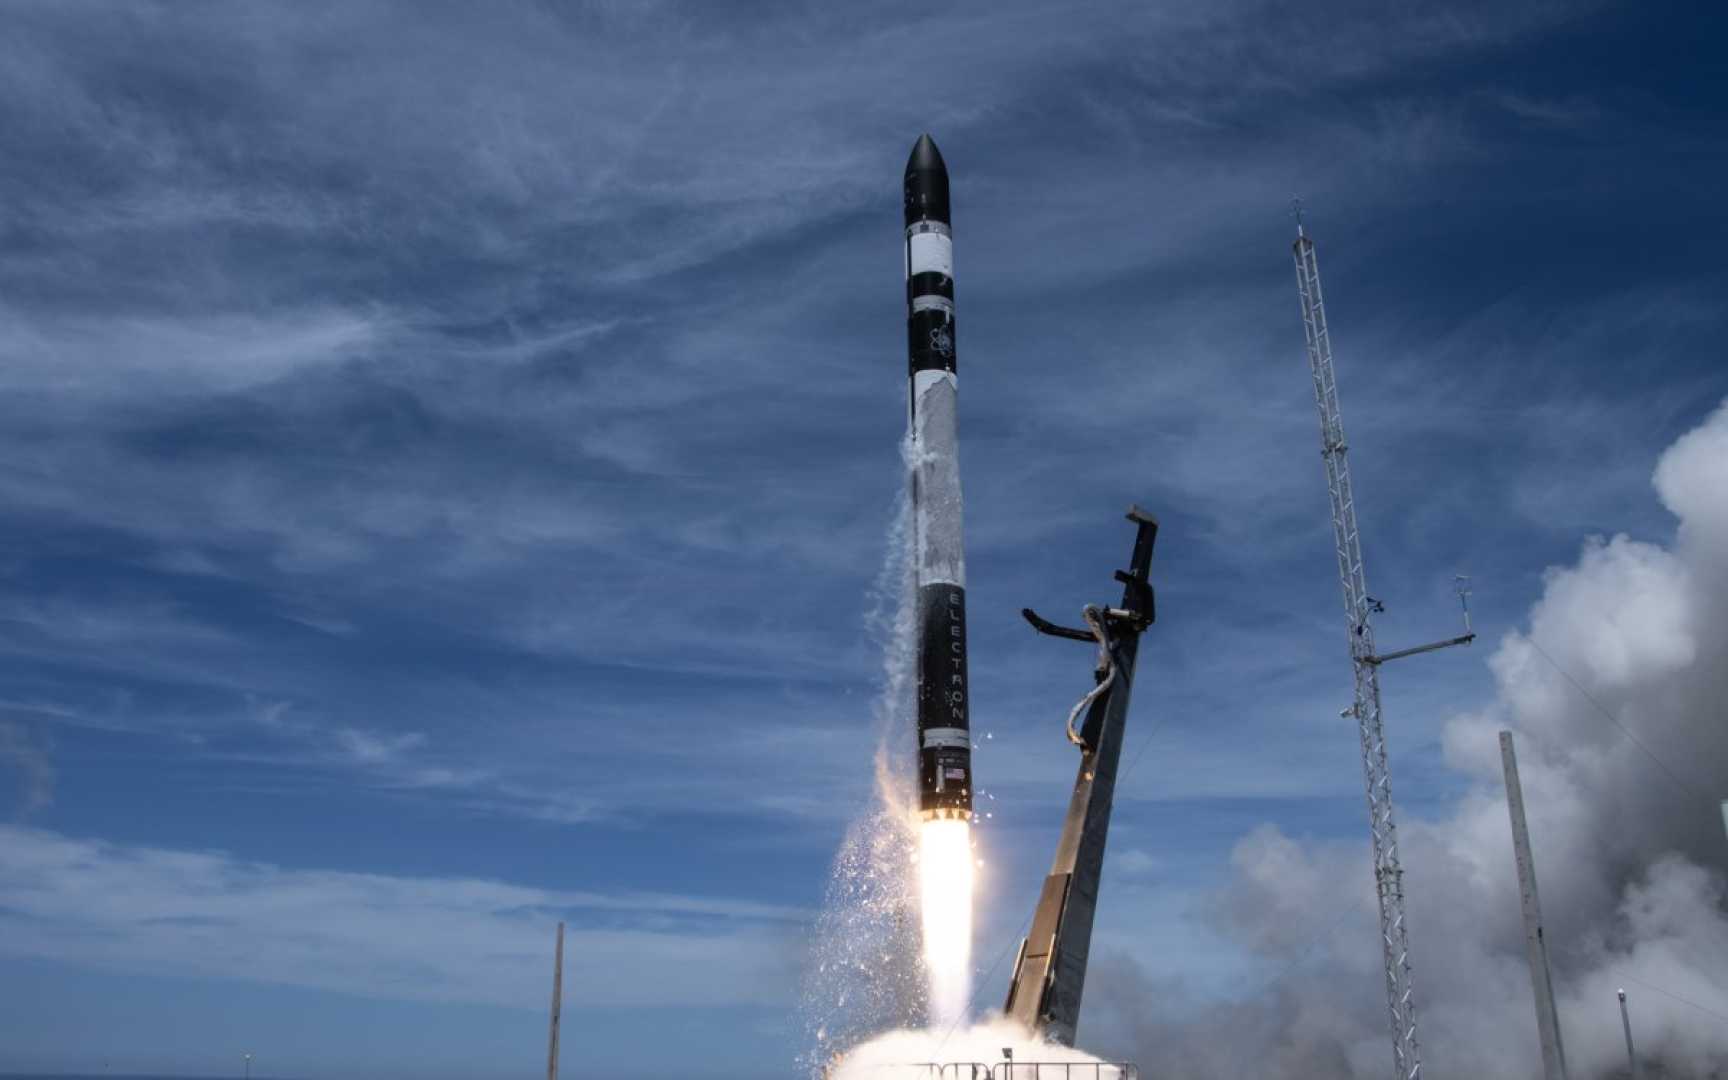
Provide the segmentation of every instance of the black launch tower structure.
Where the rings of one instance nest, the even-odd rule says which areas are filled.
[[[1084,609],[1085,630],[1059,626],[1024,608],[1023,615],[1039,633],[1096,644],[1100,650],[1094,688],[1075,707],[1069,718],[1068,737],[1080,748],[1081,758],[1069,807],[1050,874],[1046,878],[1028,934],[1019,951],[1003,1012],[1033,1033],[1068,1046],[1074,1046],[1127,714],[1135,677],[1140,635],[1154,622],[1154,595],[1149,579],[1151,558],[1159,527],[1155,519],[1135,506],[1126,515],[1138,528],[1128,568],[1113,575],[1124,587],[1120,606],[1105,608],[1089,605]]]

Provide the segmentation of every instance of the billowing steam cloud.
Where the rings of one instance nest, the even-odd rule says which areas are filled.
[[[1728,849],[1715,799],[1728,794],[1728,416],[1727,405],[1665,452],[1654,474],[1655,489],[1681,525],[1671,548],[1620,536],[1588,540],[1574,565],[1550,570],[1525,631],[1509,633],[1489,660],[1499,689],[1491,706],[1451,720],[1443,736],[1447,761],[1478,782],[1448,819],[1406,822],[1402,830],[1425,1069],[1431,1080],[1538,1076],[1540,1067],[1496,740],[1502,727],[1516,733],[1568,1060],[1573,1080],[1627,1073],[1614,989],[1627,988],[1645,1076],[1728,1076],[1728,918],[1721,871]],[[1097,973],[1117,984],[1087,994],[1096,1009],[1118,1009],[1148,1077],[1385,1077],[1391,1067],[1365,843],[1301,845],[1268,825],[1245,838],[1234,851],[1235,876],[1216,906],[1221,932],[1255,950],[1275,976],[1264,995],[1184,1016],[1171,1014],[1180,989],[1117,966]]]

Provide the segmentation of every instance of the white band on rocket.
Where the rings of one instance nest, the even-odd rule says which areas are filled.
[[[971,749],[971,741],[970,732],[966,729],[949,727],[925,728],[922,733],[922,748],[927,749],[960,748]]]
[[[941,233],[925,232],[912,234],[908,239],[908,275],[933,272],[952,278],[954,272],[953,263],[952,242],[949,236]]]

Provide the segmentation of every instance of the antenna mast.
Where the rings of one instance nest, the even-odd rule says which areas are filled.
[[[1300,202],[1294,204],[1298,234],[1293,249],[1306,343],[1321,425],[1322,447],[1354,677],[1354,701],[1347,713],[1358,720],[1376,885],[1385,982],[1397,1080],[1419,1080],[1421,1073],[1412,972],[1409,958],[1402,878],[1378,681],[1379,667],[1383,662],[1473,641],[1465,606],[1466,633],[1460,637],[1382,655],[1376,653],[1370,614],[1384,609],[1367,591],[1357,518],[1315,246],[1303,227]],[[1460,578],[1459,596],[1466,603],[1467,588]]]
[[[548,1080],[557,1080],[560,1052],[559,1045],[565,924],[560,920],[557,925],[553,985],[550,1014],[550,1029],[547,1074]]]

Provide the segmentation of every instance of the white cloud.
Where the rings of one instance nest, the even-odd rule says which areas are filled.
[[[1142,849],[1134,848],[1111,853],[1111,872],[1119,872],[1131,878],[1149,877],[1166,869],[1166,861]]]
[[[382,997],[476,1002],[543,1008],[553,922],[566,918],[568,964],[587,975],[567,982],[566,1003],[651,1006],[783,1003],[790,992],[787,953],[808,913],[780,905],[661,894],[572,892],[467,878],[422,878],[286,868],[218,853],[117,845],[16,826],[0,826],[0,948],[8,953],[143,974],[240,978]]]
[[[382,342],[390,330],[374,313],[327,308],[257,314],[230,313],[184,316],[80,313],[76,320],[34,318],[15,309],[0,311],[0,384],[10,393],[72,395],[87,399],[149,399],[244,390],[311,368],[333,366],[362,355]]]
[[[405,752],[425,745],[426,737],[423,732],[405,732],[393,734],[349,728],[343,728],[334,732],[335,739],[345,753],[357,764],[378,765],[395,761]]]
[[[48,751],[27,725],[16,721],[0,720],[0,762],[10,767],[18,775],[20,798],[19,813],[27,815],[52,804],[56,777],[56,772]],[[25,706],[28,711],[39,711],[39,707]],[[0,707],[12,707],[5,703],[0,703]]]

